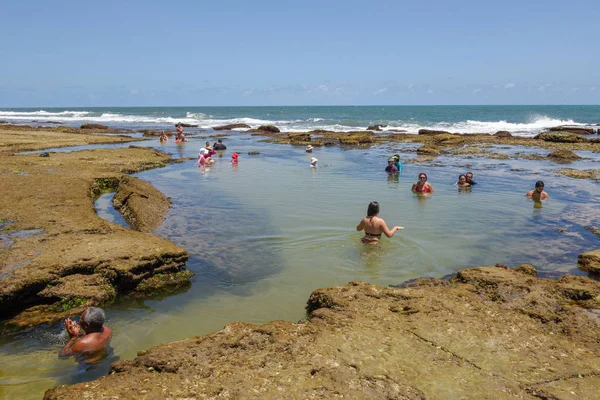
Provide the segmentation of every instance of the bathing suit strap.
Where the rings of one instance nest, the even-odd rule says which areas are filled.
[[[382,234],[381,233],[377,234],[373,234],[371,233],[365,232],[365,236],[366,235],[373,237],[381,237]]]

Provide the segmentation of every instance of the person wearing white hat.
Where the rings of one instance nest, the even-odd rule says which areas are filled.
[[[306,152],[310,152],[308,153],[312,152],[313,148],[313,146],[309,144],[309,145],[306,146]]]
[[[311,167],[316,168],[317,166],[318,159],[317,158],[313,156],[310,161],[311,161]]]

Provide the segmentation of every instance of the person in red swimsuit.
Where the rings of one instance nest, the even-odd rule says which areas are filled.
[[[375,201],[370,203],[368,207],[367,216],[363,217],[356,229],[359,231],[365,230],[365,235],[360,241],[367,244],[374,244],[378,243],[383,232],[389,239],[395,234],[397,230],[401,230],[405,228],[400,226],[395,226],[390,230],[387,226],[384,220],[378,217],[379,211],[379,203]]]
[[[429,183],[427,181],[427,175],[424,173],[420,173],[419,176],[419,180],[413,184],[412,189],[413,193],[425,193],[423,194],[433,193],[433,186]]]

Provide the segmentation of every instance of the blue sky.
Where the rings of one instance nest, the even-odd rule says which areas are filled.
[[[0,27],[0,107],[75,106],[264,105],[477,104],[600,104],[600,33],[598,22],[600,1],[417,1],[197,1],[47,1],[4,1],[0,7],[3,21]]]

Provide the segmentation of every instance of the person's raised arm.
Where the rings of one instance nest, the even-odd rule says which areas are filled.
[[[381,220],[381,224],[380,227],[384,234],[389,238],[390,238],[395,234],[397,230],[401,230],[405,228],[404,227],[398,226],[394,226],[391,230],[389,229],[388,228],[384,220]]]

